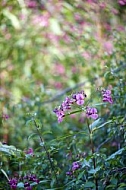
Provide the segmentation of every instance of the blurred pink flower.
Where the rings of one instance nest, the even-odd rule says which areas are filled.
[[[27,3],[27,7],[30,8],[36,8],[37,6],[37,2],[33,0],[28,0]]]
[[[99,5],[101,9],[105,9],[106,7],[106,3],[105,2],[101,2],[100,5]]]
[[[84,52],[81,54],[85,59],[89,60],[91,57],[91,56],[88,52]]]
[[[36,24],[40,25],[38,26],[47,27],[49,24],[49,15],[47,12],[46,14],[40,15],[35,15],[33,19],[33,23]]]
[[[3,113],[2,115],[2,119],[7,120],[9,119],[9,115]]]
[[[56,89],[61,89],[63,87],[61,82],[56,82],[55,81],[54,86]]]
[[[121,5],[126,5],[126,0],[120,0],[117,2]]]
[[[113,45],[111,41],[107,41],[104,43],[104,47],[105,51],[109,54],[112,54],[113,50]]]
[[[28,148],[30,149],[24,151],[25,153],[30,155],[34,155],[33,149],[32,148]]]
[[[65,69],[63,65],[59,63],[58,63],[54,66],[54,70],[56,74],[60,75],[64,75],[65,73]]]

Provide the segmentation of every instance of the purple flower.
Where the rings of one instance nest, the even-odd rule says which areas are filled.
[[[73,162],[72,165],[72,171],[74,171],[80,168],[80,166],[79,162]]]
[[[62,111],[60,107],[59,109],[57,108],[52,111],[56,114],[56,115],[58,119],[58,123],[61,123],[63,120],[63,118],[65,115],[63,111],[63,109]]]
[[[12,189],[16,189],[17,187],[18,180],[15,178],[13,178],[9,180],[9,184],[11,188]]]
[[[102,92],[103,100],[102,98],[103,102],[109,102],[111,105],[113,102],[113,100],[111,96],[111,91],[109,90],[102,90]]]
[[[72,176],[73,172],[72,174],[72,171],[69,171],[65,173],[67,174],[65,175]]]
[[[34,149],[30,148],[29,149],[25,151],[25,153],[30,155],[34,155],[33,150]]]
[[[126,5],[126,0],[120,0],[117,2],[121,5]]]
[[[82,92],[79,92],[75,94],[72,95],[74,96],[72,96],[75,101],[77,104],[78,105],[83,105],[84,104],[84,100],[86,96],[87,95],[83,92],[85,91],[80,91]]]
[[[2,118],[5,120],[8,120],[9,119],[9,115],[5,114],[2,114]]]
[[[84,100],[86,96],[87,95],[83,92],[85,91],[81,91],[77,93],[72,95],[73,96],[67,97],[66,98],[59,107],[60,108],[55,108],[53,111],[56,115],[58,119],[58,121],[59,123],[63,121],[63,119],[65,116],[65,112],[69,111],[71,109],[71,105],[73,105],[76,101],[76,104],[81,105],[85,104],[84,103]]]
[[[63,100],[63,103],[61,105],[62,110],[65,111],[72,109],[71,108],[72,103],[73,105],[73,100],[71,98],[67,97],[66,98],[64,102]]]
[[[95,108],[87,107],[86,112],[87,119],[88,118],[97,119],[98,118],[97,109]]]

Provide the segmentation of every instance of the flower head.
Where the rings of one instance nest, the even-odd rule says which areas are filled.
[[[97,119],[98,118],[97,109],[95,108],[87,107],[86,112],[87,119],[88,118]]]
[[[126,0],[119,0],[118,3],[123,6],[124,5],[126,5]]]
[[[16,189],[17,187],[18,180],[15,178],[13,178],[9,180],[9,184],[11,188],[12,189]]]
[[[87,95],[83,92],[85,91],[81,91],[75,94],[72,95],[74,96],[72,96],[75,101],[77,104],[78,105],[83,105],[84,104],[84,100],[86,96]]]
[[[32,155],[34,154],[34,153],[32,148],[30,148],[24,152],[27,154]]]
[[[109,90],[103,90],[102,93],[103,98],[103,102],[109,102],[111,105],[113,102],[113,100],[111,96],[111,91]]]
[[[77,170],[81,167],[79,162],[75,161],[77,162],[73,162],[72,165],[72,171],[73,171]]]

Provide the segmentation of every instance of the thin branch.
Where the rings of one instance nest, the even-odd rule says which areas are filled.
[[[43,147],[45,151],[50,164],[52,170],[55,176],[57,184],[58,184],[58,181],[56,173],[53,165],[51,159],[50,155],[44,143],[44,141],[39,131],[39,127],[34,119],[34,123],[38,133],[40,140],[43,145]]]
[[[48,100],[41,103],[42,104],[46,104],[54,101],[58,101],[56,100],[58,99],[65,94],[73,90],[75,90],[75,89],[85,85],[88,81],[87,79],[87,81],[76,84],[75,86],[64,89],[64,90],[57,94],[55,96]]]

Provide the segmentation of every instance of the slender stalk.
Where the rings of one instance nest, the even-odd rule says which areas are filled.
[[[34,119],[34,123],[37,130],[37,132],[39,136],[40,140],[43,145],[43,147],[45,151],[50,164],[52,172],[53,172],[55,176],[56,182],[58,185],[58,181],[56,173],[53,165],[51,159],[50,155],[44,143],[44,141],[41,135],[39,130],[39,126],[37,124],[35,120]]]
[[[94,150],[93,137],[92,139],[93,134],[91,129],[90,128],[88,120],[87,119],[87,124],[88,128],[90,141],[91,145],[92,157],[93,155],[94,156],[95,150]],[[94,175],[95,182],[96,190],[98,190],[98,181],[96,177]],[[96,161],[94,157],[93,157],[93,160],[92,158],[93,162],[94,170],[96,169]]]

